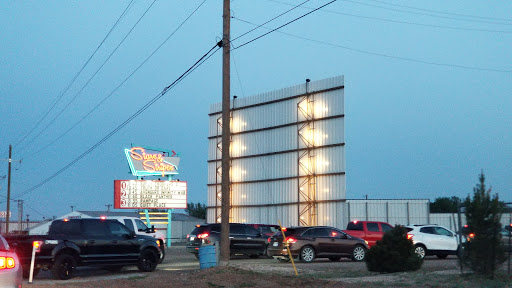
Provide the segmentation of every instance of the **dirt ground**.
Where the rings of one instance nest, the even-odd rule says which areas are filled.
[[[241,256],[236,256],[231,259],[228,266],[203,269],[199,269],[199,262],[192,254],[185,252],[184,247],[176,246],[169,249],[165,260],[153,273],[139,273],[135,267],[128,267],[118,273],[114,273],[91,268],[79,269],[74,277],[68,281],[53,280],[49,271],[44,271],[37,276],[32,284],[24,283],[23,287],[42,288],[58,287],[75,288],[93,288],[106,287],[110,288],[131,287],[146,287],[150,288],[169,287],[273,287],[380,287],[506,287],[512,287],[512,278],[507,272],[507,265],[503,266],[494,280],[482,279],[473,275],[465,270],[461,271],[456,258],[451,256],[446,259],[439,259],[435,257],[427,257],[420,271],[382,274],[367,271],[365,263],[358,263],[345,259],[335,263],[325,259],[319,259],[310,264],[302,263],[295,263],[299,275],[295,276],[293,266],[289,263],[282,263],[275,260],[266,258],[252,259]]]

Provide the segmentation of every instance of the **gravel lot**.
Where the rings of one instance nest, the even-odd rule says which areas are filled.
[[[451,256],[446,259],[439,259],[435,257],[427,257],[421,269],[414,272],[409,272],[382,274],[367,271],[365,263],[357,263],[347,259],[336,262],[320,259],[310,264],[302,263],[295,263],[299,276],[295,276],[294,270],[291,263],[281,263],[276,260],[264,258],[252,259],[241,256],[236,256],[231,259],[228,266],[200,270],[198,260],[191,254],[186,252],[184,246],[176,245],[168,249],[165,261],[153,273],[141,273],[134,267],[127,267],[119,273],[115,273],[93,268],[80,268],[72,279],[65,281],[53,280],[50,271],[43,271],[35,277],[32,284],[24,283],[24,287],[43,288],[57,287],[76,288],[81,287],[90,288],[107,287],[111,288],[128,287],[149,287],[153,288],[166,287],[290,287],[415,287],[512,287],[512,279],[506,274],[507,268],[505,264],[496,280],[483,280],[472,275],[462,274],[458,265],[457,258]]]

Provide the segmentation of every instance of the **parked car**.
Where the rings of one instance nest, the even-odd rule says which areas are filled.
[[[165,235],[161,232],[156,230],[153,225],[150,229],[146,225],[141,219],[136,217],[114,216],[109,216],[107,217],[101,217],[104,219],[113,219],[118,221],[124,224],[128,229],[136,234],[141,235],[150,236],[158,239],[161,249],[161,251],[159,263],[162,263],[165,257]]]
[[[457,255],[458,249],[458,238],[456,233],[442,226],[433,224],[427,225],[411,225],[405,226],[408,232],[408,238],[412,240],[415,247],[415,251],[420,258],[423,258],[427,255],[435,255],[439,258],[443,259],[450,255]]]
[[[239,254],[243,255],[247,255],[253,258],[256,258],[261,255],[266,255],[267,241],[268,238],[256,229],[249,225],[236,223],[229,223],[230,251],[231,255]],[[187,251],[194,254],[198,258],[199,248],[205,245],[214,245],[217,241],[220,245],[220,240],[221,224],[216,223],[214,224],[205,224],[197,225],[191,233],[187,235],[187,240],[186,247]]]
[[[393,226],[385,222],[371,221],[360,221],[356,220],[348,223],[346,230],[342,231],[354,237],[360,238],[368,241],[368,245],[371,247],[376,244],[377,241],[381,240],[384,234],[389,230],[393,229]]]
[[[21,263],[17,255],[10,247],[4,237],[0,235],[0,288],[22,288],[22,270]]]
[[[74,219],[54,220],[51,224],[47,235],[7,235],[6,239],[11,247],[15,249],[19,256],[26,276],[31,262],[33,245],[38,244],[40,251],[35,256],[34,276],[40,269],[51,270],[57,279],[67,280],[71,277],[76,266],[100,266],[112,271],[120,271],[124,265],[137,265],[140,272],[152,272],[156,267],[161,253],[158,241],[153,237],[135,234],[117,220],[90,219]]]
[[[268,250],[268,255],[281,261],[289,261],[290,257],[286,244],[288,245],[291,254],[293,258],[297,258],[302,261],[308,263],[312,262],[317,258],[328,258],[332,261],[338,261],[343,257],[348,257],[355,261],[363,261],[369,248],[368,244],[365,240],[351,236],[336,228],[327,226],[310,226],[308,227],[287,227],[283,236],[281,231],[276,232],[270,239]]]

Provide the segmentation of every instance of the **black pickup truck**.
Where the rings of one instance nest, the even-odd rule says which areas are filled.
[[[137,265],[139,270],[143,272],[152,272],[157,266],[161,251],[158,240],[150,236],[138,235],[116,220],[92,219],[65,219],[53,221],[47,235],[9,235],[5,237],[11,247],[15,249],[21,261],[25,278],[29,273],[34,242],[40,246],[40,251],[35,254],[34,276],[41,269],[46,270],[50,269],[56,278],[65,280],[71,278],[75,266],[99,266],[112,271],[120,271],[124,265]]]

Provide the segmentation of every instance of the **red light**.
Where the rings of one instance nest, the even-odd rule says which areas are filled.
[[[186,238],[189,238],[190,236],[190,234],[187,234]]]
[[[270,244],[271,241],[271,238],[270,236],[267,240]]]
[[[414,235],[412,234],[407,234],[407,238],[408,240],[412,240],[412,239]]]
[[[287,231],[287,228],[286,227],[282,227],[282,231]]]
[[[354,220],[353,223],[356,224],[357,224],[358,220]]]
[[[0,269],[11,269],[15,267],[16,265],[14,258],[10,257],[6,257],[2,256],[1,258],[0,256]]]
[[[100,216],[101,221],[102,220],[106,220],[106,216]]]
[[[65,222],[68,222],[70,220],[66,218],[62,220]]]
[[[33,241],[33,246],[35,250],[35,252],[40,252],[42,243],[42,241]]]
[[[335,237],[339,234],[337,232],[332,232],[332,237]]]
[[[208,237],[210,235],[208,233],[205,233],[197,235],[198,240],[199,239],[203,239]]]
[[[470,238],[474,238],[475,234],[474,233],[470,233],[469,236]]]
[[[286,242],[291,244],[292,243],[296,243],[297,241],[297,239],[289,237],[287,237],[286,240]]]

